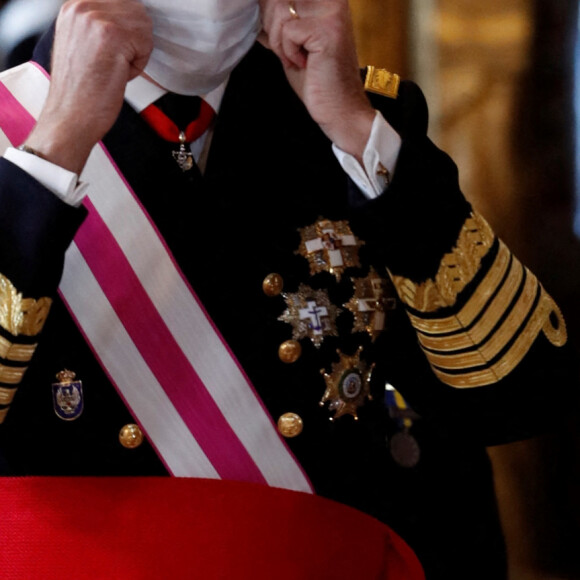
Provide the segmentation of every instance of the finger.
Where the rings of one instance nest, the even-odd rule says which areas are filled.
[[[307,57],[308,53],[305,47],[308,44],[312,31],[316,26],[316,21],[310,20],[301,20],[299,22],[295,20],[287,23],[284,25],[281,36],[281,45],[280,49],[284,59],[297,68],[304,68],[307,63]]]
[[[263,10],[262,14],[264,31],[267,34],[269,46],[282,61],[285,66],[297,65],[299,63],[292,63],[286,58],[282,47],[284,30],[285,24],[292,20],[298,20],[289,9],[290,5],[288,0],[271,0],[263,2]],[[292,3],[297,13],[307,0],[300,0]]]

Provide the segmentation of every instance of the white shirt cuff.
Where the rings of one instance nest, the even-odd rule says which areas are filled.
[[[397,132],[387,122],[379,111],[377,111],[373,123],[370,135],[363,154],[363,166],[359,163],[355,157],[343,151],[333,144],[333,151],[343,169],[367,198],[372,199],[379,196],[385,189],[389,182],[389,176],[393,175],[401,145],[401,139]]]
[[[5,158],[22,169],[41,184],[56,195],[66,203],[76,207],[80,206],[87,192],[87,185],[79,181],[78,175],[35,155],[10,147],[3,153]]]

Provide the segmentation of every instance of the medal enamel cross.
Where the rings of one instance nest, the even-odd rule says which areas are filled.
[[[331,303],[326,290],[315,290],[304,284],[300,284],[297,293],[283,293],[287,308],[278,320],[288,323],[293,327],[292,340],[299,340],[303,338],[309,338],[318,349],[326,336],[337,336],[336,319],[341,310]]]
[[[359,247],[363,244],[352,232],[347,221],[333,221],[321,218],[315,224],[299,229],[301,242],[297,253],[308,260],[310,267],[310,275],[325,271],[334,275],[339,282],[345,269],[360,266],[358,254]]]
[[[369,273],[365,278],[351,278],[354,288],[354,295],[344,306],[353,314],[354,318],[353,332],[368,332],[373,342],[384,329],[388,310],[394,310],[396,306],[395,291],[390,287],[389,282],[378,275],[372,266]]]

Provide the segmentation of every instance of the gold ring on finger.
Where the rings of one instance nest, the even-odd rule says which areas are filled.
[[[288,9],[290,13],[292,19],[298,19],[299,17],[298,12],[297,14],[296,6],[294,0],[290,0],[288,4]]]

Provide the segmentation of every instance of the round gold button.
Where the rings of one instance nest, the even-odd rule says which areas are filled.
[[[142,432],[138,425],[134,424],[128,424],[123,426],[119,433],[119,440],[122,446],[128,449],[133,449],[138,447],[143,443],[144,437]]]
[[[289,340],[282,343],[279,347],[278,354],[281,361],[285,363],[294,363],[300,358],[302,350],[301,346],[299,342],[295,340]]]
[[[303,422],[300,416],[294,413],[284,413],[278,420],[278,429],[281,434],[286,438],[290,438],[298,436],[302,432],[303,428]]]
[[[262,286],[263,290],[266,295],[271,297],[278,296],[282,292],[283,286],[283,277],[276,273],[270,273],[264,280]]]

